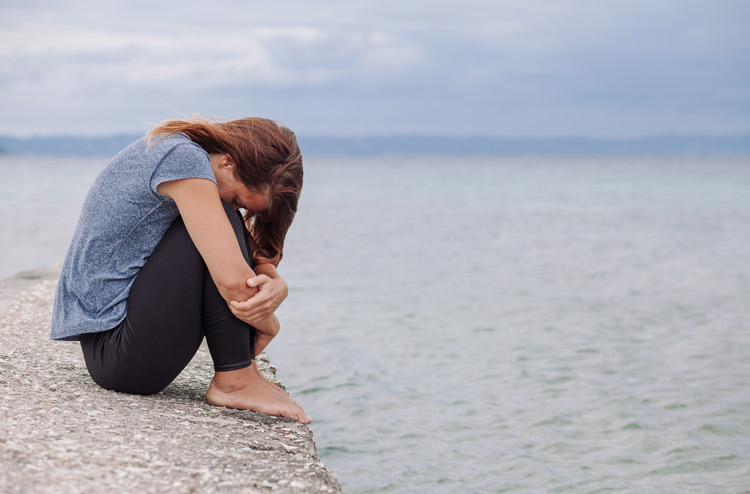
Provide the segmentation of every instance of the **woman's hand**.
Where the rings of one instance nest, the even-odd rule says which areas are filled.
[[[273,313],[287,295],[288,289],[285,281],[279,277],[272,279],[265,275],[258,275],[247,280],[248,287],[257,288],[258,292],[245,302],[232,301],[228,304],[231,311],[237,318],[251,325],[255,328],[254,354],[258,356],[278,333],[281,328],[277,318]]]
[[[257,293],[247,300],[241,302],[232,300],[229,304],[230,309],[237,318],[254,326],[273,315],[280,304],[284,301],[288,294],[288,287],[284,279],[279,276],[272,278],[264,274],[261,274],[247,279],[247,286],[251,288],[257,288]]]

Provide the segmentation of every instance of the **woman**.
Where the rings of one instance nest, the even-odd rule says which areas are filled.
[[[287,295],[287,285],[275,269],[282,257],[284,240],[297,208],[303,176],[301,155],[293,132],[268,119],[248,118],[225,122],[202,120],[165,122],[118,154],[98,176],[87,196],[58,281],[51,328],[51,339],[80,341],[88,371],[95,382],[104,388],[128,393],[151,394],[161,391],[186,367],[205,336],[216,370],[205,396],[212,405],[253,410],[309,423],[309,417],[287,394],[260,376],[253,357],[263,350],[280,329],[274,312]]]

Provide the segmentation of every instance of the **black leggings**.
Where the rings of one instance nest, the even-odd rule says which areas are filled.
[[[113,329],[103,332],[84,334],[80,336],[82,350],[89,373],[95,382],[106,389],[129,393],[152,394],[161,391],[176,378],[194,356],[205,335],[216,371],[229,371],[246,367],[252,364],[255,329],[233,315],[215,285],[203,260],[189,236],[182,219],[178,218],[170,227],[137,276],[129,294],[125,320]],[[224,205],[246,261],[252,266],[244,224],[237,212]]]

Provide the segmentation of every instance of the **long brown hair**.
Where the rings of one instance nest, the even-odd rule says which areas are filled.
[[[286,127],[268,119],[255,117],[228,121],[221,121],[199,118],[188,121],[174,120],[161,123],[149,132],[148,138],[153,141],[181,132],[210,154],[228,154],[236,165],[236,176],[249,189],[256,192],[268,192],[269,208],[261,212],[246,211],[244,217],[248,230],[254,263],[272,263],[277,266],[283,255],[283,247],[285,238],[296,212],[303,181],[302,156],[294,133]]]

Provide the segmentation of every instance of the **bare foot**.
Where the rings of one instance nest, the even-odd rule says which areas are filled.
[[[311,421],[303,409],[281,390],[277,388],[278,392],[272,389],[274,386],[257,373],[250,367],[224,372],[216,372],[207,392],[206,397],[207,402],[213,405],[241,409],[245,409],[265,413],[270,415],[294,418],[300,423],[307,424]]]
[[[251,367],[253,371],[259,378],[263,380],[264,383],[271,387],[275,392],[280,393],[284,396],[289,399],[298,407],[304,412],[304,411],[289,394],[278,386],[267,380],[262,374],[259,370],[256,364],[256,360],[253,360]]]
[[[256,361],[254,358],[252,361],[251,368],[254,373],[262,378],[266,382],[272,386],[278,391],[284,394],[287,394],[284,390],[267,379],[263,375],[260,371]]]
[[[278,386],[271,382],[267,379],[262,374],[257,366],[255,358],[253,360],[251,366],[252,371],[259,377],[275,391],[280,393],[290,398],[291,400],[291,396]]]

